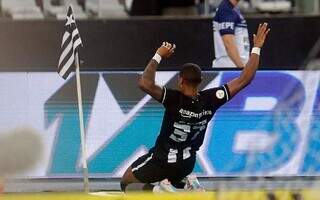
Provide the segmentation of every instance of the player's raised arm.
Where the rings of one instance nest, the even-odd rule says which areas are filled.
[[[247,63],[245,67],[242,71],[240,76],[237,78],[231,81],[227,84],[228,86],[231,97],[238,93],[241,89],[245,88],[253,79],[258,68],[259,64],[260,50],[263,46],[266,38],[270,30],[267,23],[265,23],[259,25],[258,29],[256,34],[254,34],[254,46],[248,62]]]
[[[142,75],[139,80],[138,84],[141,89],[158,101],[161,101],[162,93],[163,93],[162,88],[155,83],[155,76],[157,68],[162,58],[168,58],[173,54],[176,47],[175,44],[172,44],[167,42],[163,42],[162,46],[157,49],[155,56],[154,56],[146,67]]]

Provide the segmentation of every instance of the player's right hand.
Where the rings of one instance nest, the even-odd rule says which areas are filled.
[[[161,47],[158,48],[156,53],[160,55],[163,58],[169,58],[174,52],[176,48],[176,45],[174,44],[172,44],[168,42],[163,42]]]
[[[253,41],[254,43],[254,47],[257,47],[262,48],[264,44],[265,40],[267,36],[270,31],[270,28],[268,28],[268,24],[266,23],[262,23],[264,24],[260,24],[258,28],[257,33],[253,35],[254,37]]]

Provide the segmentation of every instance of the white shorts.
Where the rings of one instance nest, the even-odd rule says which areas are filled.
[[[236,68],[236,66],[230,58],[226,56],[222,57],[221,57],[214,60],[213,61],[212,67],[215,68]]]
[[[215,68],[237,68],[237,67],[234,63],[230,58],[231,57],[225,56],[218,58],[214,60],[213,61],[212,67]],[[242,58],[242,62],[245,63],[248,61],[243,59]]]

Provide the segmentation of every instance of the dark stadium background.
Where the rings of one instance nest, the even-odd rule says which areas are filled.
[[[161,65],[161,70],[171,70],[185,62],[196,62],[204,69],[210,70],[214,56],[213,43],[213,34],[211,18],[186,18],[180,19],[147,17],[149,18],[136,17],[132,19],[87,20],[79,21],[78,25],[84,45],[83,49],[80,54],[83,61],[82,70],[142,70],[158,44],[165,40],[175,42],[178,48],[175,56]],[[63,32],[64,21],[49,20],[43,21],[22,21],[0,20],[0,71],[55,71],[60,53],[60,42]],[[258,16],[247,18],[250,38],[254,32],[259,22],[266,21],[271,25],[272,31],[264,48],[261,64],[262,69],[301,69],[304,60],[316,42],[320,34],[320,17],[316,16]]]

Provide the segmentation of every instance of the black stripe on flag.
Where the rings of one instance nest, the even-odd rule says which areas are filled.
[[[74,69],[75,55],[77,53],[79,46],[83,44],[82,43],[79,32],[76,25],[75,19],[72,8],[73,7],[69,6],[65,26],[65,32],[62,39],[61,50],[62,51],[59,59],[58,70],[59,75],[63,78],[66,79],[68,76],[72,71]]]

